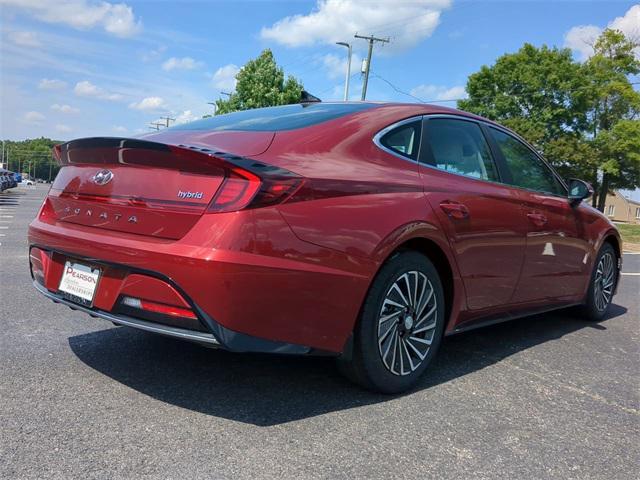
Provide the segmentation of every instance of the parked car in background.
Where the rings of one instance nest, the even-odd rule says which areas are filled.
[[[30,265],[35,288],[51,300],[119,324],[234,351],[335,355],[344,374],[367,388],[388,393],[403,391],[413,386],[435,356],[443,336],[518,317],[569,306],[581,306],[585,319],[598,320],[605,315],[618,285],[622,248],[617,230],[606,217],[583,201],[593,192],[582,180],[563,181],[535,150],[510,130],[480,117],[435,105],[356,103],[301,104],[236,112],[170,128],[138,139],[94,138],[75,140],[56,147],[55,154],[62,168],[29,231]]]

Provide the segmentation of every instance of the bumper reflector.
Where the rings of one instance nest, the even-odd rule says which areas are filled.
[[[124,296],[121,303],[131,308],[135,308],[149,312],[178,317],[197,319],[197,317],[192,310],[158,303],[148,301],[132,297]]]

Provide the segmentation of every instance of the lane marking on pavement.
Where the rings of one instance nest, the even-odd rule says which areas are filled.
[[[626,276],[640,276],[640,273],[636,272],[622,272],[621,275]]]
[[[0,218],[14,218],[14,216],[12,215],[0,215]]]
[[[633,252],[623,251],[623,255],[640,255],[640,252]]]
[[[0,229],[7,229],[10,227],[6,226],[0,226]]]

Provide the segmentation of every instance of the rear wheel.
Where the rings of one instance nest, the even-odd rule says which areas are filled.
[[[599,252],[594,265],[594,269],[592,273],[588,290],[585,304],[582,309],[582,313],[591,321],[599,321],[604,317],[611,303],[616,286],[617,278],[618,274],[617,269],[618,260],[617,255],[614,249],[609,243],[605,243]]]
[[[354,331],[353,350],[350,359],[339,358],[339,367],[346,376],[368,389],[385,393],[397,393],[411,388],[425,370],[439,347],[444,326],[444,295],[442,285],[436,269],[425,256],[416,252],[402,252],[387,261],[376,277],[365,300],[359,321]]]

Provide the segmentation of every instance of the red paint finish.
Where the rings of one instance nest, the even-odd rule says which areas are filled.
[[[65,260],[79,260],[102,269],[92,308],[113,312],[124,295],[175,308],[190,309],[195,306],[223,328],[254,337],[341,353],[354,326],[364,298],[379,268],[393,252],[410,244],[435,257],[450,275],[447,333],[469,323],[536,306],[582,301],[596,252],[608,237],[619,244],[617,232],[605,217],[584,204],[572,207],[567,199],[529,192],[497,182],[487,182],[442,171],[390,154],[371,141],[378,132],[395,122],[419,115],[450,114],[478,118],[438,106],[388,104],[353,113],[312,126],[276,132],[166,130],[140,139],[88,139],[55,149],[63,166],[40,213],[29,228],[33,277],[53,293],[57,292]],[[94,182],[97,172],[107,169],[114,177],[102,186]]]

